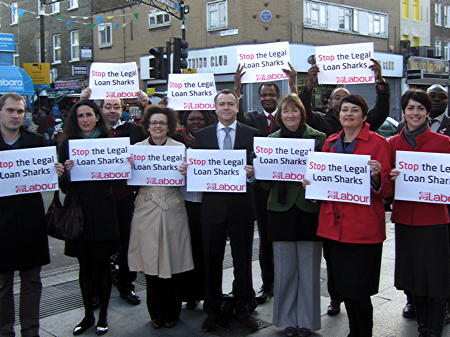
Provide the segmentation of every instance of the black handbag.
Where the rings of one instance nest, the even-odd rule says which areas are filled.
[[[54,197],[46,213],[46,218],[47,232],[49,236],[62,240],[68,241],[72,241],[80,237],[83,231],[84,219],[79,200],[77,196],[70,193],[67,194],[62,206],[59,195],[59,191],[54,191]]]

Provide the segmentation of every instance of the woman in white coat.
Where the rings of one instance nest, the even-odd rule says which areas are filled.
[[[135,202],[135,208],[132,222],[128,258],[130,270],[145,272],[147,293],[147,307],[155,329],[162,327],[171,327],[175,325],[179,317],[181,309],[180,279],[182,273],[193,269],[190,236],[186,211],[183,198],[178,187],[154,186],[141,186]],[[141,123],[143,128],[149,132],[149,138],[135,145],[160,146],[185,146],[167,135],[175,133],[176,123],[176,113],[171,109],[160,106],[153,105],[146,108]]]

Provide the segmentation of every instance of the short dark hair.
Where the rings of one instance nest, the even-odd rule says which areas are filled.
[[[96,126],[100,131],[100,137],[108,137],[109,133],[109,129],[107,126],[102,114],[101,115],[99,106],[90,100],[82,100],[74,104],[69,111],[65,120],[64,119],[63,135],[61,141],[69,139],[76,139],[80,138],[81,130],[79,127],[77,120],[77,110],[82,106],[87,106],[93,109],[95,115],[99,118]]]
[[[0,97],[0,110],[2,109],[7,99],[10,98],[16,101],[21,101],[25,104],[23,105],[26,106],[26,102],[24,97],[16,93],[8,93]]]
[[[260,85],[258,88],[258,93],[259,97],[261,95],[261,91],[264,85],[265,86],[270,86],[274,88],[277,94],[277,97],[281,96],[280,95],[280,90],[278,86],[275,82],[265,82],[261,84]]]
[[[342,98],[339,107],[339,113],[340,113],[342,105],[345,103],[350,103],[356,105],[360,107],[362,111],[363,117],[368,115],[368,107],[367,103],[363,97],[359,95],[350,94]]]
[[[141,121],[141,125],[144,130],[146,134],[148,134],[148,130],[150,123],[150,119],[152,115],[157,114],[162,114],[167,117],[168,125],[168,137],[174,134],[176,130],[177,122],[177,116],[176,112],[172,109],[161,105],[150,105],[145,108],[143,116]]]
[[[276,123],[280,126],[284,125],[281,118],[283,105],[292,105],[299,109],[301,114],[301,118],[300,125],[301,125],[305,124],[307,117],[305,108],[301,100],[298,95],[294,93],[289,93],[291,94],[288,94],[279,102],[278,107],[278,111],[275,117],[275,119]]]
[[[401,100],[401,107],[403,112],[411,99],[420,103],[424,106],[428,113],[431,111],[432,103],[431,99],[427,92],[421,89],[415,88],[413,88],[409,89],[402,95]]]
[[[210,110],[187,110],[189,111],[185,111],[182,116],[182,125],[185,126],[186,126],[187,122],[187,120],[192,112],[196,111],[200,112],[205,120],[205,124],[206,126],[210,125],[214,123],[215,119],[213,114],[214,112]]]
[[[230,94],[234,96],[236,101],[237,106],[239,106],[239,98],[233,90],[227,89],[223,89],[216,94],[214,98],[214,103],[216,104],[217,99],[219,95],[223,94],[226,95],[230,95]]]

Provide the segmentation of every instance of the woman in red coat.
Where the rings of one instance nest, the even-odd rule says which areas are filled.
[[[324,145],[323,152],[371,155],[371,159],[368,163],[371,171],[371,205],[366,205],[351,203],[326,201],[322,202],[319,217],[319,224],[317,234],[325,239],[323,245],[329,273],[329,288],[345,304],[349,321],[350,337],[367,337],[372,336],[373,317],[373,309],[370,297],[378,292],[382,250],[382,243],[385,239],[385,230],[384,199],[392,194],[392,184],[388,176],[391,169],[390,148],[386,140],[381,136],[369,130],[369,124],[365,123],[368,109],[367,104],[361,96],[355,95],[348,95],[342,99],[339,115],[339,120],[344,129],[339,132],[330,136]]]
[[[396,225],[395,286],[399,289],[408,291],[413,295],[419,332],[421,337],[441,337],[444,321],[446,299],[450,294],[449,279],[450,275],[449,258],[448,223],[450,222],[447,205],[442,204],[394,200],[391,219]],[[426,92],[419,89],[410,89],[401,97],[401,104],[405,125],[400,134],[393,137],[389,140],[393,154],[392,158],[395,160],[396,151],[410,151],[444,153],[450,153],[450,137],[430,131],[428,124],[428,114],[431,109],[432,101]],[[392,169],[391,174],[393,181],[401,174],[398,170]]]

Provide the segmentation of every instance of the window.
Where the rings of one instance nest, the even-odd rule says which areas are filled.
[[[80,58],[79,37],[79,31],[77,30],[75,30],[70,32],[70,61],[78,61]]]
[[[40,0],[37,0],[37,14],[40,15],[45,15],[45,6],[43,5],[42,4]]]
[[[78,2],[78,0],[69,0],[68,10],[69,8],[69,10],[78,8],[79,7]]]
[[[53,63],[60,63],[61,61],[61,38],[60,34],[54,34],[53,37]]]
[[[148,14],[149,26],[149,28],[156,28],[158,27],[170,25],[171,21],[171,16],[167,13],[162,11],[154,10]]]
[[[12,4],[11,2],[11,25],[16,24],[18,24],[19,15],[18,14],[18,9],[17,2],[13,2]]]
[[[449,49],[449,44],[445,44],[447,45],[444,45],[444,54],[443,56],[444,60],[450,60]]]
[[[444,7],[443,18],[443,25],[446,27],[450,27],[450,6],[446,6]]]
[[[369,13],[369,35],[384,36],[386,36],[386,16],[384,15],[377,14],[373,13]]]
[[[413,42],[412,46],[415,47],[421,46],[420,45],[420,37],[416,36],[413,37]]]
[[[409,0],[402,0],[402,17],[405,19],[409,19]]]
[[[20,67],[19,56],[19,54],[18,53],[14,53],[13,56],[13,65],[17,67]]]
[[[413,19],[416,21],[420,21],[420,0],[413,0]]]
[[[105,23],[103,24],[99,24],[98,27],[98,39],[99,47],[101,48],[108,47],[112,46],[112,23]]]
[[[327,8],[325,4],[315,3],[317,2],[306,1],[304,11],[304,23],[308,25],[325,28],[327,27]]]
[[[220,29],[227,28],[228,24],[227,15],[227,1],[225,0],[223,1],[216,1],[207,3],[207,14],[208,30],[215,30]]]
[[[352,20],[353,22],[353,13],[352,9],[346,8],[339,8],[339,29],[345,31],[352,31],[353,29]]]
[[[54,3],[52,3],[51,6],[51,14],[60,13],[60,3],[58,2]]]
[[[441,47],[442,45],[440,40],[436,40],[435,43],[435,55],[433,56],[437,57],[441,57],[442,56],[441,51],[442,53]]]
[[[441,4],[439,3],[435,3],[435,25],[441,25]]]

